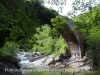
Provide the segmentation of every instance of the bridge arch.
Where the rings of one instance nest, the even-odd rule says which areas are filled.
[[[69,29],[75,26],[75,22],[69,18],[66,18],[66,25],[63,31],[59,32],[61,31],[58,31],[62,36],[65,41],[67,46],[68,46],[68,50],[72,53],[71,54],[72,57],[70,57],[74,59],[78,58],[79,58],[79,59],[83,57],[83,47],[82,38],[79,30],[76,29],[74,30]],[[39,18],[43,24],[47,23],[45,24],[50,24],[52,28],[52,24],[50,20],[52,19],[50,18],[54,18],[59,15],[58,13],[54,10],[51,11],[53,12],[48,11],[43,14],[41,14],[40,10],[38,10],[39,16]],[[47,9],[44,7],[42,7],[42,9]],[[57,13],[55,14],[54,15],[55,12]]]
[[[68,47],[68,49],[71,53],[71,58],[74,59],[81,59],[83,56],[83,46],[81,34],[79,30],[77,29],[73,30],[69,29],[75,26],[75,22],[72,20],[68,18],[66,20],[66,25],[63,31],[61,32],[60,33],[64,39]]]

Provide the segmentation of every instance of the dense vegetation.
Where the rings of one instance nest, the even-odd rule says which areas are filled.
[[[82,34],[84,46],[84,51],[92,51],[88,54],[94,58],[94,62],[95,66],[100,66],[100,58],[99,60],[100,56],[100,5],[96,5],[98,6],[94,7],[90,10],[89,11],[79,15],[78,16],[73,18],[73,19],[76,23],[76,28],[80,29],[80,30]]]
[[[59,33],[59,37],[58,34],[57,36],[58,32],[55,32],[55,34],[51,33],[52,32],[51,28],[47,25],[45,25],[41,27],[41,30],[40,28],[36,28],[36,29],[38,33],[34,34],[35,39],[36,37],[36,43],[38,44],[34,44],[32,50],[38,51],[42,52],[41,51],[45,53],[54,53],[58,54],[61,53],[61,50],[65,50],[67,47],[66,48],[66,43],[65,43],[63,38],[62,38],[60,34]],[[56,33],[57,33],[57,34],[56,35]],[[52,36],[51,37],[51,35],[52,35]],[[56,37],[53,37],[54,36]]]
[[[64,47],[62,48],[61,46],[63,45],[60,45],[58,39],[61,38],[60,33],[59,35],[57,31],[54,31],[55,29],[53,25],[51,23],[51,18],[55,18],[58,14],[56,11],[50,8],[45,8],[43,5],[42,0],[24,1],[26,0],[8,0],[10,1],[5,0],[1,0],[0,3],[0,34],[0,45],[1,49],[0,50],[0,55],[13,55],[12,48],[14,52],[15,49],[18,48],[19,45],[21,45],[23,46],[25,50],[32,50],[30,49],[37,50],[35,49],[44,51],[43,50],[48,53],[51,52],[55,52],[56,49],[60,50],[60,47],[63,49],[65,49]],[[44,27],[44,24],[47,24],[50,26],[49,28],[47,25],[45,25]],[[16,42],[17,47],[15,47],[13,48],[15,45]],[[58,43],[59,45],[56,47],[55,47]],[[12,47],[11,50],[10,49],[9,47]],[[53,30],[51,29],[52,27],[53,29]],[[62,38],[61,41],[63,41]],[[49,40],[48,41],[48,42],[45,41]],[[62,44],[64,43],[62,42],[61,42]],[[4,48],[7,47],[6,49]],[[59,27],[58,25],[57,27]],[[38,37],[37,35],[38,33]],[[43,40],[44,38],[44,42]],[[58,34],[55,34],[56,33]],[[39,41],[41,42],[38,42]]]
[[[43,0],[28,0],[30,1],[24,0],[0,0],[0,55],[10,55],[14,54],[14,50],[16,51],[19,45],[23,45],[25,50],[29,50],[31,49],[37,51],[41,51],[49,53],[54,52],[60,53],[60,50],[66,49],[66,45],[60,34],[57,32],[62,31],[66,22],[66,17],[64,16],[59,16],[57,12],[54,10],[43,6]],[[86,51],[89,50],[92,52],[88,55],[90,55],[94,58],[94,62],[96,66],[100,66],[100,58],[99,60],[100,54],[100,16],[100,5],[96,6],[97,7],[92,8],[88,6],[90,10],[89,11],[79,15],[78,16],[73,18],[73,19],[76,23],[76,28],[80,30],[82,34],[84,46],[84,50]]]

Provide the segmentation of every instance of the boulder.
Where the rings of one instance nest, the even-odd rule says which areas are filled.
[[[69,59],[71,56],[71,54],[69,50],[63,50],[61,54],[59,56],[59,61],[63,61],[65,59]]]
[[[60,57],[59,56],[55,56],[54,59],[55,62],[59,62],[60,61]]]
[[[61,62],[57,62],[56,64],[55,62],[55,66],[57,66],[61,65]]]
[[[66,50],[63,50],[62,53],[64,58],[67,59],[71,57],[71,53],[70,52],[67,48]]]
[[[24,57],[35,57],[37,55],[34,53],[26,53]]]
[[[45,65],[50,65],[54,63],[55,62],[54,59],[55,56],[53,55],[49,55],[45,60],[45,62],[46,60]]]
[[[4,62],[8,61],[6,62],[10,62],[18,69],[22,68],[21,67],[19,63],[19,59],[18,61],[15,57],[9,56],[4,56],[0,58],[1,60],[0,61]]]
[[[30,53],[27,53],[27,55],[26,53],[24,57],[30,57],[31,56]]]
[[[16,54],[17,55],[13,57],[15,58],[19,61],[21,61],[21,58]]]
[[[22,71],[20,69],[21,65],[20,67],[19,61],[15,58],[10,56],[2,56],[4,57],[0,57],[0,75],[22,75]]]

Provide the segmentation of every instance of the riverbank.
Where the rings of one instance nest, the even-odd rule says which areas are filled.
[[[27,75],[34,75],[32,74],[39,75],[100,75],[100,71],[93,71],[87,70],[89,71],[85,70],[82,70],[69,68],[61,68],[51,67],[53,68],[49,67],[37,67],[35,68],[34,68],[27,70],[28,71],[24,74]]]
[[[20,70],[19,72],[19,70],[21,67],[19,63],[19,60],[17,58],[10,56],[1,56],[0,59],[0,75],[22,75],[22,71]]]

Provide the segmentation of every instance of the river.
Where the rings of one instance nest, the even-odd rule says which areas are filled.
[[[23,52],[25,53],[21,52],[23,53],[19,53],[18,57],[19,55],[19,59],[20,57],[21,59],[20,63],[22,64],[22,68],[26,67],[28,69],[22,69],[23,74],[26,75],[100,75],[100,71],[95,71],[83,70],[85,71],[78,69],[64,68],[54,67],[46,66],[42,65],[44,66],[39,65],[41,66],[37,65],[40,64],[42,61],[43,59],[44,61],[45,57],[39,60],[33,62],[29,62],[29,58],[33,58],[31,57],[30,56],[29,52],[26,58],[25,55],[27,53]]]

